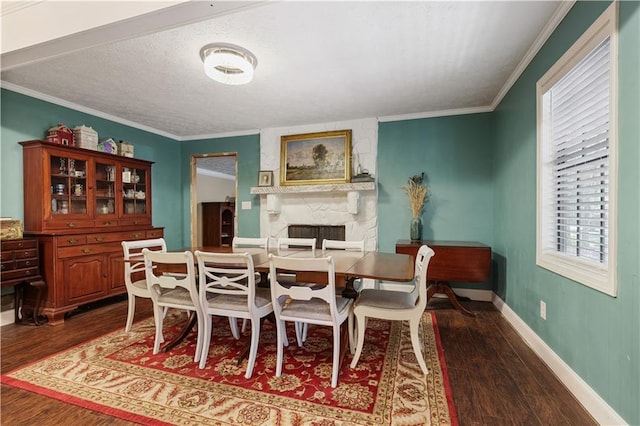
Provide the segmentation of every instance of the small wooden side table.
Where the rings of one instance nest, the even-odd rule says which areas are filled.
[[[15,286],[15,322],[21,322],[25,319],[22,313],[25,297],[25,288],[28,286],[35,289],[36,296],[33,309],[32,320],[35,325],[40,325],[38,319],[38,315],[43,292],[46,288],[46,284],[40,273],[39,264],[38,244],[37,239],[25,238],[26,239],[6,240],[1,241],[0,261],[0,281],[2,287]]]
[[[468,316],[476,316],[459,303],[458,297],[450,286],[450,282],[462,282],[471,283],[484,282],[489,279],[491,271],[491,247],[478,242],[456,241],[442,241],[424,240],[420,241],[400,240],[396,244],[396,253],[408,254],[414,257],[421,246],[425,244],[434,250],[435,254],[430,261],[427,276],[429,283],[427,294],[429,299],[435,294],[443,294],[447,296],[455,308]]]

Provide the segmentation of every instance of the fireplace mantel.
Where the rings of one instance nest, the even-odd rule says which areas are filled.
[[[359,182],[357,183],[331,184],[315,185],[278,186],[260,187],[253,187],[249,190],[251,194],[267,195],[268,194],[287,194],[308,193],[331,192],[371,191],[376,189],[376,182]]]

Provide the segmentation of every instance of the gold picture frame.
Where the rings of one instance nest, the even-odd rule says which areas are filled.
[[[302,185],[344,183],[350,182],[351,176],[351,152],[352,130],[342,130],[282,136],[281,141],[280,185]]]

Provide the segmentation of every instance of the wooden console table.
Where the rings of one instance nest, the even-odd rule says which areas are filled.
[[[458,297],[450,286],[450,282],[464,282],[473,283],[486,281],[490,278],[492,256],[490,247],[481,243],[475,242],[453,241],[437,241],[425,240],[419,241],[401,240],[396,243],[396,253],[408,254],[414,257],[421,245],[425,244],[434,250],[435,254],[430,260],[427,277],[429,281],[427,293],[429,299],[436,293],[445,294],[454,306],[464,314],[468,316],[476,316],[459,303]]]

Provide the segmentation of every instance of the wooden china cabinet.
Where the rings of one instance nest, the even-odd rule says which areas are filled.
[[[24,220],[25,236],[37,238],[44,279],[47,283],[46,293],[43,297],[41,312],[47,316],[50,326],[64,323],[64,315],[81,305],[126,292],[123,269],[121,241],[163,237],[163,228],[153,227],[151,219],[151,162],[37,140],[20,142],[23,148],[24,202]]]

